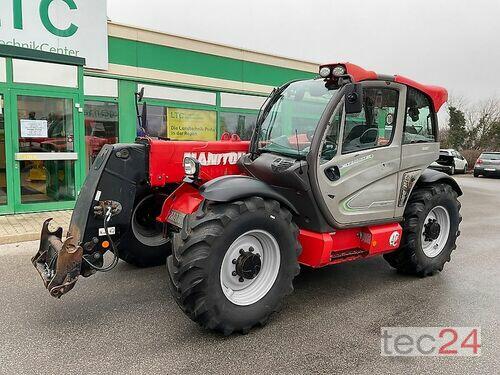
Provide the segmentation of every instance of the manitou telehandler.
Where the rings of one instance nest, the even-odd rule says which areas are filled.
[[[284,297],[293,291],[292,281],[299,272],[299,264],[315,268],[382,254],[391,266],[404,273],[426,276],[442,270],[455,246],[461,219],[457,197],[463,194],[456,182],[446,174],[426,169],[439,155],[437,112],[447,98],[446,89],[421,84],[401,76],[380,75],[349,63],[321,65],[317,79],[292,81],[274,90],[263,105],[250,142],[241,141],[234,134],[213,142],[178,142],[142,137],[133,144],[106,145],[97,157],[80,192],[66,239],[62,241],[62,229],[53,232],[48,229],[50,218],[43,226],[39,251],[32,261],[52,296],[59,297],[73,288],[78,277],[112,269],[120,258],[139,267],[167,262],[171,293],[178,304],[190,318],[204,327],[225,333],[246,332],[256,325],[263,325],[272,313],[278,310]],[[112,251],[112,261],[105,266],[104,253]],[[145,128],[146,106],[140,117]]]

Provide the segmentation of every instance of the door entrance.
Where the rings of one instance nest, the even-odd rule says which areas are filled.
[[[77,187],[78,139],[78,112],[75,108],[76,96],[72,95],[57,96],[52,93],[44,93],[36,94],[32,90],[28,91],[15,91],[11,97],[13,112],[14,174],[15,203],[14,208],[16,212],[50,209],[64,209],[72,207],[77,195]]]

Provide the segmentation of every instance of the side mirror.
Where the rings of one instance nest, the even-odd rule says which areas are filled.
[[[141,102],[144,96],[145,90],[145,89],[143,86],[140,91],[137,94],[137,101],[140,102]]]
[[[144,130],[145,129],[146,131],[147,127],[147,104],[145,103],[144,102],[142,106],[141,119],[141,124]]]
[[[419,121],[419,117],[420,113],[419,109],[415,107],[410,107],[408,110],[408,114],[413,122],[417,122]]]
[[[363,89],[361,84],[346,84],[345,103],[345,108],[346,114],[353,114],[360,113],[363,108]]]
[[[141,131],[138,134],[141,136],[145,135],[146,131],[147,127],[147,107],[146,103],[143,103],[142,108],[142,113],[139,113],[139,103],[143,100],[144,96],[144,87],[142,87],[140,91],[135,93],[135,104],[137,119]]]

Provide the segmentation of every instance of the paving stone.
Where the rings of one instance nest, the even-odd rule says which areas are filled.
[[[65,230],[68,228],[72,213],[71,209],[66,211],[58,211],[9,215],[0,216],[0,244],[16,243],[35,240],[39,239],[41,228],[44,221],[48,218],[53,217],[54,219],[51,223],[51,229],[55,229],[60,226]]]

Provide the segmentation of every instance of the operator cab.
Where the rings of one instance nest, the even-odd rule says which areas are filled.
[[[298,214],[296,220],[301,228],[324,232],[337,228],[352,227],[373,223],[392,222],[402,217],[407,197],[419,176],[438,156],[439,148],[436,112],[447,98],[446,90],[438,87],[422,85],[400,76],[381,76],[352,64],[321,65],[319,78],[287,83],[273,92],[262,112],[252,138],[250,153],[240,160],[240,166],[250,175],[269,184],[293,204]]]

